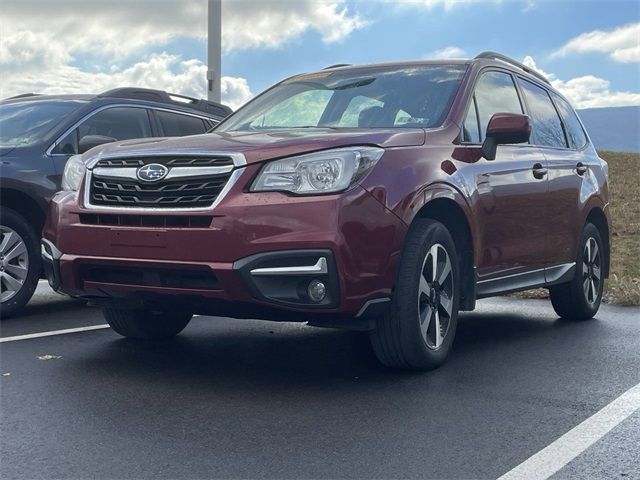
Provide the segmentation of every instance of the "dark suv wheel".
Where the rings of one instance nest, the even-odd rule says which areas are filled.
[[[41,262],[39,244],[39,238],[27,221],[13,210],[3,207],[0,211],[0,314],[1,318],[7,318],[17,313],[31,298],[37,285],[41,270]]]
[[[574,320],[584,320],[592,318],[598,311],[602,299],[604,280],[604,263],[605,253],[601,236],[597,227],[590,223],[586,223],[581,236],[576,263],[575,275],[571,282],[565,284],[554,286],[549,289],[551,302],[556,313],[561,317]]]
[[[391,309],[389,314],[379,319],[377,327],[369,333],[373,348],[379,360],[386,366],[417,370],[428,370],[438,367],[444,362],[451,347],[456,332],[459,297],[459,277],[458,258],[453,239],[444,225],[434,220],[419,219],[414,222],[402,253]]]

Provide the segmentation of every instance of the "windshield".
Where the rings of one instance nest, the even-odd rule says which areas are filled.
[[[0,146],[22,146],[31,144],[39,140],[61,121],[70,113],[86,103],[85,101],[73,100],[61,100],[53,101],[38,100],[25,102],[9,103],[0,105]]]
[[[428,128],[440,126],[446,115],[466,69],[466,65],[418,65],[399,67],[365,67],[356,69],[330,70],[297,76],[287,80],[261,95],[224,121],[214,131],[218,132],[235,131],[256,131],[280,129],[305,128]]]

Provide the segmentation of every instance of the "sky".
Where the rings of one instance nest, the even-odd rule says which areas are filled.
[[[223,0],[222,101],[235,108],[281,79],[294,74],[317,70],[336,63],[362,63],[443,58],[470,58],[485,50],[497,51],[538,69],[578,108],[640,105],[640,0]],[[205,97],[207,8],[207,0],[0,0],[0,98],[23,93],[96,93],[120,86],[150,87],[198,97]]]

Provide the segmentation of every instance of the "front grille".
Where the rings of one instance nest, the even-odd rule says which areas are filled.
[[[211,271],[197,270],[180,270],[157,268],[139,268],[97,265],[83,265],[81,269],[84,281],[113,284],[170,288],[181,289],[190,289],[213,290],[220,289],[219,283],[215,275]]]
[[[228,182],[232,172],[233,160],[228,157],[184,157],[155,157],[102,159],[94,166],[89,187],[89,204],[96,206],[166,209],[208,208],[214,203]],[[168,167],[168,175],[165,179],[154,182],[142,182],[135,177],[135,170],[149,163],[159,163]],[[202,175],[198,175],[198,169],[202,169]],[[124,177],[120,172],[128,172]]]
[[[81,224],[113,226],[133,226],[171,228],[185,227],[188,228],[206,228],[210,227],[213,220],[213,216],[172,215],[131,215],[109,214],[79,214]]]

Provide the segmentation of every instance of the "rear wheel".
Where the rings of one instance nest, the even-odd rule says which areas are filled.
[[[126,337],[138,339],[164,339],[173,337],[180,333],[188,324],[192,317],[191,313],[180,311],[157,311],[146,309],[123,309],[112,307],[103,308],[103,313],[106,320],[110,327],[119,334]]]
[[[16,314],[26,305],[33,295],[41,272],[41,263],[39,243],[39,237],[28,222],[21,216],[9,208],[1,208],[0,213],[0,317],[6,318]]]
[[[602,299],[604,280],[604,248],[599,230],[592,223],[586,223],[581,237],[574,278],[569,283],[554,286],[549,289],[551,302],[556,313],[561,317],[574,320],[584,320],[592,318],[598,311]]]
[[[376,328],[370,332],[371,343],[380,362],[387,366],[415,370],[429,370],[437,367],[445,361],[451,347],[457,326],[459,295],[458,257],[453,239],[444,225],[434,220],[420,219],[415,221],[409,234],[401,257],[398,274],[391,306],[389,313],[378,320]]]

